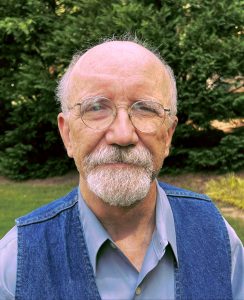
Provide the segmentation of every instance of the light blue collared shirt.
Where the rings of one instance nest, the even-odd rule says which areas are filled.
[[[107,232],[86,204],[80,195],[79,204],[80,208],[81,222],[84,228],[85,237],[90,257],[99,291],[103,300],[114,299],[124,300],[133,299],[147,299],[149,300],[174,299],[174,263],[177,263],[177,258],[176,239],[172,212],[166,195],[161,187],[157,186],[158,188],[156,210],[156,227],[152,239],[145,256],[142,268],[140,273],[134,268],[128,260],[113,242]],[[17,268],[17,229],[15,225],[0,242],[0,300],[14,300]],[[241,242],[234,231],[225,220],[230,239],[232,259],[232,265],[231,280],[234,300],[244,300],[244,250]]]
[[[151,242],[147,250],[142,267],[139,273],[112,240],[110,236],[91,210],[87,206],[80,193],[79,194],[80,215],[90,258],[94,271],[99,292],[102,299],[120,300],[127,299],[174,299],[174,264],[177,260],[176,236],[175,233],[173,215],[165,192],[158,186],[157,200],[156,205],[156,225]]]

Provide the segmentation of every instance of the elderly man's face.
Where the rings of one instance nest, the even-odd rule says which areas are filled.
[[[103,96],[114,102],[116,106],[121,106],[113,123],[107,128],[103,130],[95,130],[88,127],[81,121],[79,106],[71,110],[67,117],[61,113],[58,118],[60,131],[69,156],[73,157],[80,174],[81,186],[85,184],[94,193],[105,201],[112,205],[128,206],[144,198],[149,190],[151,184],[161,167],[164,159],[168,154],[172,136],[177,122],[176,117],[173,126],[169,127],[167,118],[153,133],[143,133],[134,127],[125,108],[130,106],[139,99],[158,101],[166,108],[170,108],[171,87],[169,77],[160,61],[150,52],[144,48],[133,43],[125,42],[113,42],[100,45],[90,50],[78,61],[73,70],[70,80],[70,91],[69,106],[73,106],[76,102],[81,102],[88,98],[96,96]]]

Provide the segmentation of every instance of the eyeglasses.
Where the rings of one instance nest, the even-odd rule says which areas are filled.
[[[79,103],[77,103],[72,107],[68,109],[70,110],[74,108],[74,107],[79,106],[81,119],[86,126],[92,129],[97,130],[103,130],[107,128],[112,124],[115,119],[117,115],[117,109],[124,106],[116,106],[114,102],[104,97],[98,96],[100,97],[89,98]],[[170,114],[170,109],[166,109],[159,103],[154,101],[146,100],[142,100],[135,102],[128,108],[126,108],[130,119],[134,127],[140,131],[146,133],[151,133],[156,131],[160,125],[162,125],[165,120],[166,114]]]

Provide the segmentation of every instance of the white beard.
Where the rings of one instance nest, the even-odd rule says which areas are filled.
[[[143,147],[130,147],[108,146],[100,148],[85,158],[84,163],[84,171],[89,188],[92,192],[104,201],[104,202],[113,206],[118,206],[123,207],[130,206],[145,198],[149,191],[152,180],[157,176],[153,170],[153,164],[151,155],[147,149]],[[126,163],[128,166],[109,167],[108,163]]]

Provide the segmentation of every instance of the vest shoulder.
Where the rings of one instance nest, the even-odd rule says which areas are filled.
[[[30,224],[42,222],[52,218],[60,213],[65,210],[70,208],[75,205],[78,201],[78,195],[77,188],[74,188],[73,190],[66,195],[45,205],[34,210],[26,215],[19,217],[16,221],[17,226],[21,226]]]
[[[211,200],[207,195],[198,193],[185,189],[181,188],[159,181],[159,183],[160,187],[164,190],[167,196],[187,198],[193,198],[197,199],[211,202]]]

